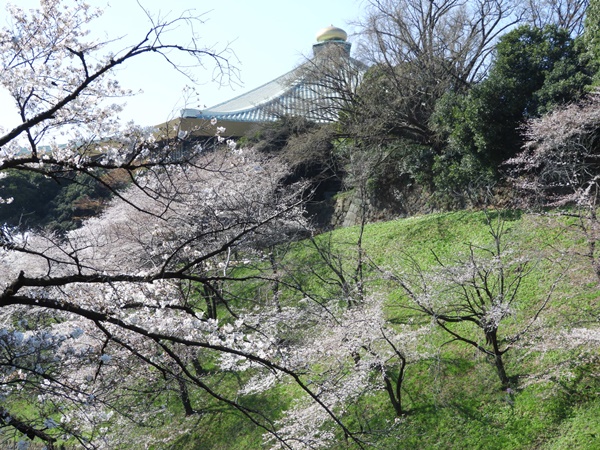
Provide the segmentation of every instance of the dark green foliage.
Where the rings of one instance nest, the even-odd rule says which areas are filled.
[[[469,105],[469,96],[453,92],[449,92],[439,100],[431,120],[432,127],[438,132],[439,139],[446,142],[440,146],[440,152],[436,154],[431,168],[433,191],[440,202],[447,205],[452,204],[462,207],[467,206],[469,197],[477,196],[480,192],[494,183],[495,179],[495,167],[479,153],[474,145],[464,145],[474,142],[475,136],[473,131],[465,122],[466,109]]]
[[[558,105],[577,99],[583,94],[590,79],[583,61],[581,48],[569,35],[568,31],[551,26],[541,29],[523,25],[502,37],[497,47],[494,61],[487,78],[465,95],[449,93],[439,102],[434,121],[437,129],[449,142],[440,160],[450,160],[446,167],[452,168],[462,164],[463,159],[467,162],[466,166],[490,171],[497,173],[500,164],[520,151],[522,140],[520,126],[526,119],[540,116]],[[465,176],[475,171],[467,170]],[[443,178],[453,177],[446,173]]]
[[[102,209],[105,203],[111,195],[111,189],[124,187],[129,180],[122,179],[118,174],[104,174],[100,181],[92,177],[83,175],[58,177],[53,179],[34,172],[8,171],[8,175],[0,181],[0,197],[13,199],[12,203],[0,205],[0,224],[5,224],[12,227],[17,227],[23,230],[47,227],[54,230],[63,232],[78,227],[84,219],[98,214]]]
[[[534,93],[534,98],[537,105],[536,115],[539,116],[551,112],[555,106],[563,105],[579,99],[585,94],[588,86],[592,81],[593,70],[590,66],[590,60],[586,55],[583,46],[583,42],[579,37],[571,42],[566,49],[565,55],[554,63],[553,68],[546,74],[544,82],[541,88]]]
[[[20,171],[10,171],[7,176],[0,181],[0,197],[7,199],[12,198],[12,203],[0,205],[0,223],[15,227],[28,228],[43,223],[44,219],[51,213],[52,208],[51,204],[64,186],[49,178],[33,172],[28,173]]]
[[[64,186],[53,200],[51,205],[52,209],[45,222],[50,228],[58,230],[66,230],[73,229],[79,226],[84,218],[92,216],[99,212],[101,208],[99,200],[103,198],[108,198],[109,192],[105,191],[96,181],[90,178],[79,176]]]
[[[496,56],[487,81],[482,84],[483,99],[496,100],[497,104],[504,106],[514,115],[520,114],[527,118],[536,116],[551,109],[554,104],[561,104],[582,93],[586,80],[581,80],[581,73],[584,68],[580,64],[580,51],[568,31],[554,26],[548,26],[542,29],[528,26],[523,26],[503,36],[496,48]],[[501,88],[494,94],[490,91],[495,88]]]
[[[590,66],[594,74],[594,84],[597,85],[600,81],[599,77],[600,61],[600,1],[596,0],[590,0],[588,8],[586,12],[585,29],[583,37],[583,40],[587,54],[590,60]]]
[[[523,143],[521,126],[526,119],[540,116],[558,105],[573,101],[581,96],[590,80],[583,56],[581,44],[570,37],[567,31],[550,26],[543,29],[523,26],[508,33],[501,39],[497,47],[494,61],[487,78],[468,92],[448,92],[437,103],[436,110],[431,119],[431,126],[438,134],[440,152],[436,155],[432,169],[433,190],[442,203],[463,206],[477,202],[476,198],[499,179],[502,170],[501,163],[519,152]]]

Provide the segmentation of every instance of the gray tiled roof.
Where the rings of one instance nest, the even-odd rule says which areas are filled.
[[[301,116],[316,122],[330,122],[337,119],[336,104],[341,100],[341,96],[330,86],[325,83],[318,81],[309,82],[304,79],[307,71],[306,67],[315,63],[309,62],[259,87],[232,99],[203,110],[187,109],[182,111],[182,118],[193,118],[209,120],[214,118],[220,121],[227,121],[261,123],[274,121],[285,115]],[[349,61],[359,67],[359,63],[349,57]]]

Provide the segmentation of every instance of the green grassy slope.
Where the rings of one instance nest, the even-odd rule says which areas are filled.
[[[519,309],[506,327],[507,334],[518,327],[520,318],[555,285],[555,291],[536,324],[542,325],[534,344],[513,349],[506,355],[507,370],[511,375],[514,389],[511,393],[501,389],[493,368],[487,359],[472,348],[451,340],[448,335],[438,330],[432,332],[429,340],[436,350],[430,357],[408,366],[404,387],[405,415],[397,418],[384,391],[370,393],[349,407],[343,418],[350,427],[363,429],[367,447],[387,449],[409,448],[470,449],[600,449],[600,358],[593,346],[577,346],[565,349],[545,345],[561,330],[598,328],[600,316],[600,290],[588,260],[580,256],[584,251],[583,242],[576,229],[563,219],[512,212],[504,214],[505,244],[517,255],[528,255],[537,262],[520,289]],[[397,286],[381,280],[380,270],[401,273],[415,260],[425,271],[436,265],[436,260],[450,263],[466,253],[469,244],[484,246],[491,240],[486,215],[480,212],[456,212],[418,217],[368,225],[363,235],[363,244],[368,266],[365,270],[365,291],[386,294],[385,309],[390,323],[403,322],[412,312],[406,310],[407,300]],[[219,413],[198,418],[188,434],[169,448],[176,449],[246,449],[261,448],[261,432],[236,415]],[[329,269],[319,266],[320,259],[310,243],[299,243],[286,254],[287,267],[310,267],[314,270],[297,275],[317,296],[331,295],[331,286],[310,278],[315,272],[325,279]],[[317,238],[330,243],[332,252],[339,254],[348,274],[352,273],[356,263],[358,228],[346,228]],[[288,405],[295,389],[281,385],[258,401],[268,405],[276,417]],[[354,448],[340,436],[338,448]],[[283,297],[293,302],[296,294],[283,292]]]

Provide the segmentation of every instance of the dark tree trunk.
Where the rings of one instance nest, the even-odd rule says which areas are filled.
[[[401,364],[396,382],[395,383],[395,388],[392,383],[392,379],[387,373],[383,372],[385,387],[393,407],[398,417],[404,414],[402,403],[402,393],[401,391],[404,378],[404,374],[406,365],[406,359],[403,357],[401,357]]]
[[[396,398],[392,384],[392,381],[390,377],[384,374],[384,379],[386,391],[388,394],[391,403],[394,409],[397,417],[403,414],[402,406],[400,398]]]
[[[180,398],[182,402],[186,416],[190,416],[196,413],[192,407],[186,382],[181,378],[177,379],[179,387]]]
[[[503,358],[503,352],[499,348],[497,337],[497,330],[495,329],[486,334],[486,339],[488,344],[492,345],[494,362],[495,367],[503,388],[509,387],[510,382],[505,369]]]
[[[510,383],[509,379],[506,374],[502,356],[501,354],[496,354],[494,358],[495,362],[496,369],[501,382],[503,388],[508,388]]]
[[[192,357],[192,364],[196,372],[196,375],[199,376],[205,373],[205,371],[201,365],[198,359],[199,358],[194,357],[193,359]]]
[[[280,286],[277,261],[276,261],[273,249],[269,254],[269,259],[273,273],[273,280],[272,284],[273,300],[275,304],[278,311],[281,311],[280,298]]]
[[[206,312],[207,318],[215,320],[217,319],[217,307],[214,293],[210,291],[210,289],[206,286],[204,286],[204,292],[203,296],[205,300],[207,310]]]

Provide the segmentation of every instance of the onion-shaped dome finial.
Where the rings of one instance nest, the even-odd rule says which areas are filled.
[[[322,29],[317,33],[316,38],[317,42],[338,41],[347,41],[347,33],[342,29],[332,25]]]

